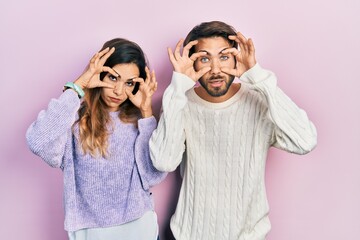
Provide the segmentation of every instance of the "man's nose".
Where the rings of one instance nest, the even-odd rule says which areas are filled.
[[[221,66],[219,60],[215,58],[215,60],[214,58],[211,62],[211,73],[214,74],[219,74],[221,72],[220,68],[221,70]]]

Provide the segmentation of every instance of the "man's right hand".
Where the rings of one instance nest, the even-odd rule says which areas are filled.
[[[199,70],[200,71],[195,71],[194,67],[194,63],[196,59],[207,54],[204,52],[198,52],[193,54],[189,57],[189,50],[199,42],[197,40],[189,42],[183,49],[182,54],[180,50],[184,40],[182,38],[177,44],[174,52],[173,53],[171,48],[168,48],[168,50],[169,58],[174,68],[174,71],[181,73],[186,75],[196,82],[199,79],[207,72],[210,71],[211,67],[205,67]]]

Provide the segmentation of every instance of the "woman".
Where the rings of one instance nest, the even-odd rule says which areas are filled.
[[[51,166],[61,168],[64,176],[65,226],[70,240],[89,239],[105,239],[109,240],[116,239],[136,240],[141,239],[156,239],[158,235],[157,217],[154,211],[150,188],[164,179],[167,174],[156,170],[153,166],[149,156],[149,139],[157,124],[152,112],[152,96],[157,88],[155,73],[149,71],[143,51],[136,43],[123,39],[118,38],[106,42],[101,50],[92,57],[88,66],[81,76],[73,82],[65,84],[64,91],[58,99],[51,99],[47,109],[40,112],[37,119],[28,129],[26,135],[28,144],[31,150]]]

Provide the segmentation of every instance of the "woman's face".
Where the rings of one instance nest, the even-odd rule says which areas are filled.
[[[138,78],[140,73],[138,68],[136,64],[132,63],[125,63],[123,64],[118,64],[111,68],[119,74],[118,78],[109,73],[104,77],[103,81],[114,85],[114,89],[108,88],[102,88],[101,97],[108,107],[109,111],[118,111],[119,107],[128,97],[124,89],[128,89],[132,92],[135,86],[135,82],[133,82],[133,78]]]

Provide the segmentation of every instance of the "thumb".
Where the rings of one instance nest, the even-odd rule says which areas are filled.
[[[231,75],[236,76],[236,69],[232,69],[227,67],[224,67],[220,69],[221,71],[227,74]]]
[[[114,89],[115,86],[113,84],[101,81],[99,81],[98,86],[98,87],[102,87],[107,88]]]
[[[130,89],[125,89],[125,92],[131,102],[132,100],[133,98],[134,100],[134,96],[135,97]]]
[[[201,78],[204,74],[211,70],[211,67],[205,67],[201,69],[196,73],[196,79],[197,77],[196,81]]]

